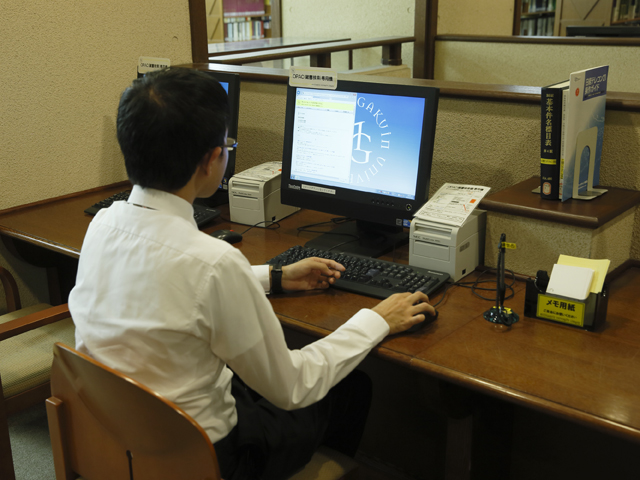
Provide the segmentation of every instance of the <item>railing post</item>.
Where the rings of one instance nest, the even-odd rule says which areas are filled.
[[[206,19],[206,7],[205,0],[189,0],[190,27],[191,33],[191,38],[192,60],[195,63],[204,63],[208,61],[208,43]]]
[[[415,19],[414,34],[415,38],[414,47],[413,70],[413,78],[434,79],[435,36],[437,35],[437,22],[438,0],[415,0]]]
[[[402,65],[402,43],[398,43],[394,44],[382,45],[382,65]]]
[[[312,54],[310,57],[310,64],[312,67],[331,68],[331,53],[320,53],[316,54]]]

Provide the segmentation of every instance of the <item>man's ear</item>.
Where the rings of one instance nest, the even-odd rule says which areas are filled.
[[[216,147],[213,149],[204,156],[202,164],[205,170],[207,176],[211,175],[216,161],[220,159],[222,152],[222,147]]]

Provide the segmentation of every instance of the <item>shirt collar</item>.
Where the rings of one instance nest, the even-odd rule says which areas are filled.
[[[193,207],[190,203],[178,196],[167,192],[150,188],[145,188],[138,185],[134,185],[128,199],[128,203],[176,215],[186,219],[197,228],[197,225],[194,218],[194,212]]]

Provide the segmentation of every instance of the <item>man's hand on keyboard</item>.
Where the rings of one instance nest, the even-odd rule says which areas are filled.
[[[314,257],[311,257],[297,262],[282,268],[282,286],[284,290],[293,291],[320,289],[326,289],[340,277],[340,272],[345,272],[345,267],[338,263],[332,260]]]
[[[413,293],[401,293],[392,295],[378,304],[372,310],[381,315],[388,324],[390,329],[389,334],[400,333],[425,320],[427,315],[435,316],[435,311],[434,307],[430,305],[427,295],[422,292],[417,292]]]

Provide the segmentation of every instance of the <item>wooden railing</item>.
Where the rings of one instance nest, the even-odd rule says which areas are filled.
[[[256,53],[260,51],[274,50],[278,49],[314,45],[325,43],[332,43],[352,40],[348,37],[340,38],[308,39],[284,37],[279,38],[270,38],[255,40],[220,43],[210,43],[208,46],[208,55],[211,60],[214,57],[226,55],[232,55],[244,53]]]
[[[412,85],[421,85],[437,87],[440,91],[440,97],[465,98],[498,102],[509,102],[519,104],[540,104],[540,87],[491,84],[421,79],[402,79],[398,78],[390,79],[375,78],[375,82],[387,82]],[[288,71],[283,69],[216,64],[212,63],[192,63],[178,66],[196,69],[236,73],[244,80],[274,83],[287,84],[289,80]],[[640,93],[616,92],[607,92],[607,109],[611,110],[640,112]],[[350,78],[343,77],[339,73],[339,78]]]
[[[386,65],[402,65],[402,59],[401,48],[403,43],[412,43],[416,39],[412,36],[408,37],[393,36],[362,40],[354,40],[322,43],[313,45],[265,50],[237,54],[221,55],[210,58],[210,62],[232,65],[239,65],[300,57],[309,55],[311,66],[327,68],[331,67],[331,54],[335,52],[350,51],[366,48],[382,46],[382,55],[381,64]]]

